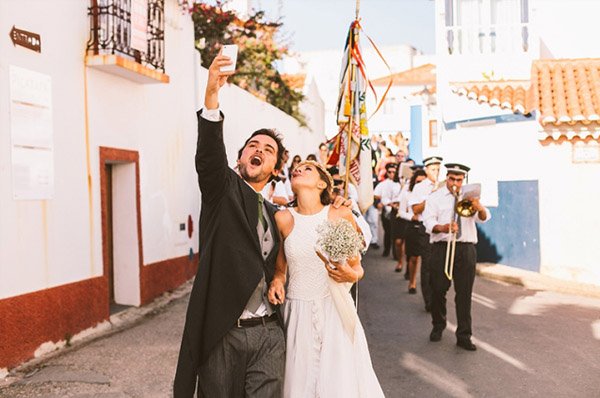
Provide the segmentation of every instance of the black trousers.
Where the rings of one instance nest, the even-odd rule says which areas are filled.
[[[421,291],[424,301],[426,307],[431,308],[432,297],[431,274],[431,257],[433,246],[429,241],[429,234],[425,234],[427,235],[427,242],[424,246],[421,256],[420,279],[421,287]]]
[[[230,330],[211,352],[207,360],[198,370],[198,376],[197,397],[202,398],[228,398],[235,397],[258,398],[280,398],[282,393],[285,362],[285,346],[284,333],[278,322],[271,322],[264,325],[242,328],[235,327]]]
[[[457,327],[456,334],[457,340],[469,340],[472,334],[471,303],[472,292],[475,276],[475,269],[477,259],[475,245],[471,243],[461,243],[457,242],[454,263],[453,278],[455,293],[455,301],[457,320]],[[446,326],[446,294],[451,284],[444,272],[447,243],[443,243],[436,243],[432,245],[432,253],[430,262],[431,280],[432,287],[431,306],[432,322],[434,329],[443,330]]]
[[[384,207],[381,214],[381,220],[384,231],[384,249],[383,253],[389,254],[391,249],[392,237],[390,214],[386,212]]]

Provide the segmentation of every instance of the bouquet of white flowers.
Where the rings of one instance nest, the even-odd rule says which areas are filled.
[[[327,221],[317,227],[318,237],[315,249],[330,261],[344,263],[349,259],[359,256],[364,248],[364,241],[361,235],[347,219],[340,219],[335,221]],[[338,283],[329,277],[329,283],[331,295],[340,317],[345,330],[352,341],[354,340],[354,333],[357,321],[358,320],[355,306],[349,291],[353,283]],[[331,264],[328,265],[333,268]]]
[[[317,250],[326,255],[330,261],[343,262],[351,258],[357,257],[364,249],[364,241],[362,237],[347,219],[340,219],[335,221],[327,221],[317,227],[317,231],[319,235],[317,242]]]

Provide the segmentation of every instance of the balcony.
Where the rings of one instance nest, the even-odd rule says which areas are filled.
[[[474,55],[497,54],[526,54],[530,52],[529,24],[525,23],[510,25],[487,25],[451,26],[446,28],[447,51],[449,55]]]
[[[90,38],[87,44],[86,65],[92,68],[123,77],[142,84],[157,83],[169,83],[169,76],[165,74],[164,49],[164,0],[91,0],[91,6],[87,9],[90,17]]]

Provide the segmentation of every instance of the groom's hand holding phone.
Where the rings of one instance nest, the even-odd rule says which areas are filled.
[[[235,73],[235,62],[233,58],[225,53],[231,54],[231,50],[224,51],[226,46],[224,46],[219,53],[213,60],[208,70],[208,78],[205,96],[205,109],[218,109],[219,104],[218,97],[218,93],[220,89],[227,81],[228,77]]]

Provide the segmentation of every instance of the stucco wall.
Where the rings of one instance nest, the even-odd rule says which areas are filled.
[[[191,215],[197,227],[200,199],[194,165],[196,138],[196,110],[201,107],[207,71],[200,66],[198,54],[193,47],[192,19],[182,14],[175,0],[165,1],[165,36],[166,72],[170,78],[170,84],[144,85],[84,66],[84,54],[89,35],[88,3],[64,0],[51,2],[30,1],[36,12],[18,1],[0,1],[0,31],[9,32],[13,25],[42,35],[42,54],[12,45],[7,34],[0,41],[0,194],[0,299],[96,277],[103,274],[99,146],[138,151],[143,257],[144,265],[182,257],[198,250],[198,227],[191,238],[178,227]],[[53,199],[20,202],[13,199],[8,69],[10,64],[49,75],[52,80],[52,102],[55,181]],[[290,153],[311,153],[323,139],[322,132],[312,132],[299,126],[295,119],[235,86],[225,86],[221,98],[221,106],[226,115],[225,136],[230,165],[234,165],[237,151],[249,134],[260,127],[275,127],[283,134]],[[89,130],[86,134],[86,98]]]

